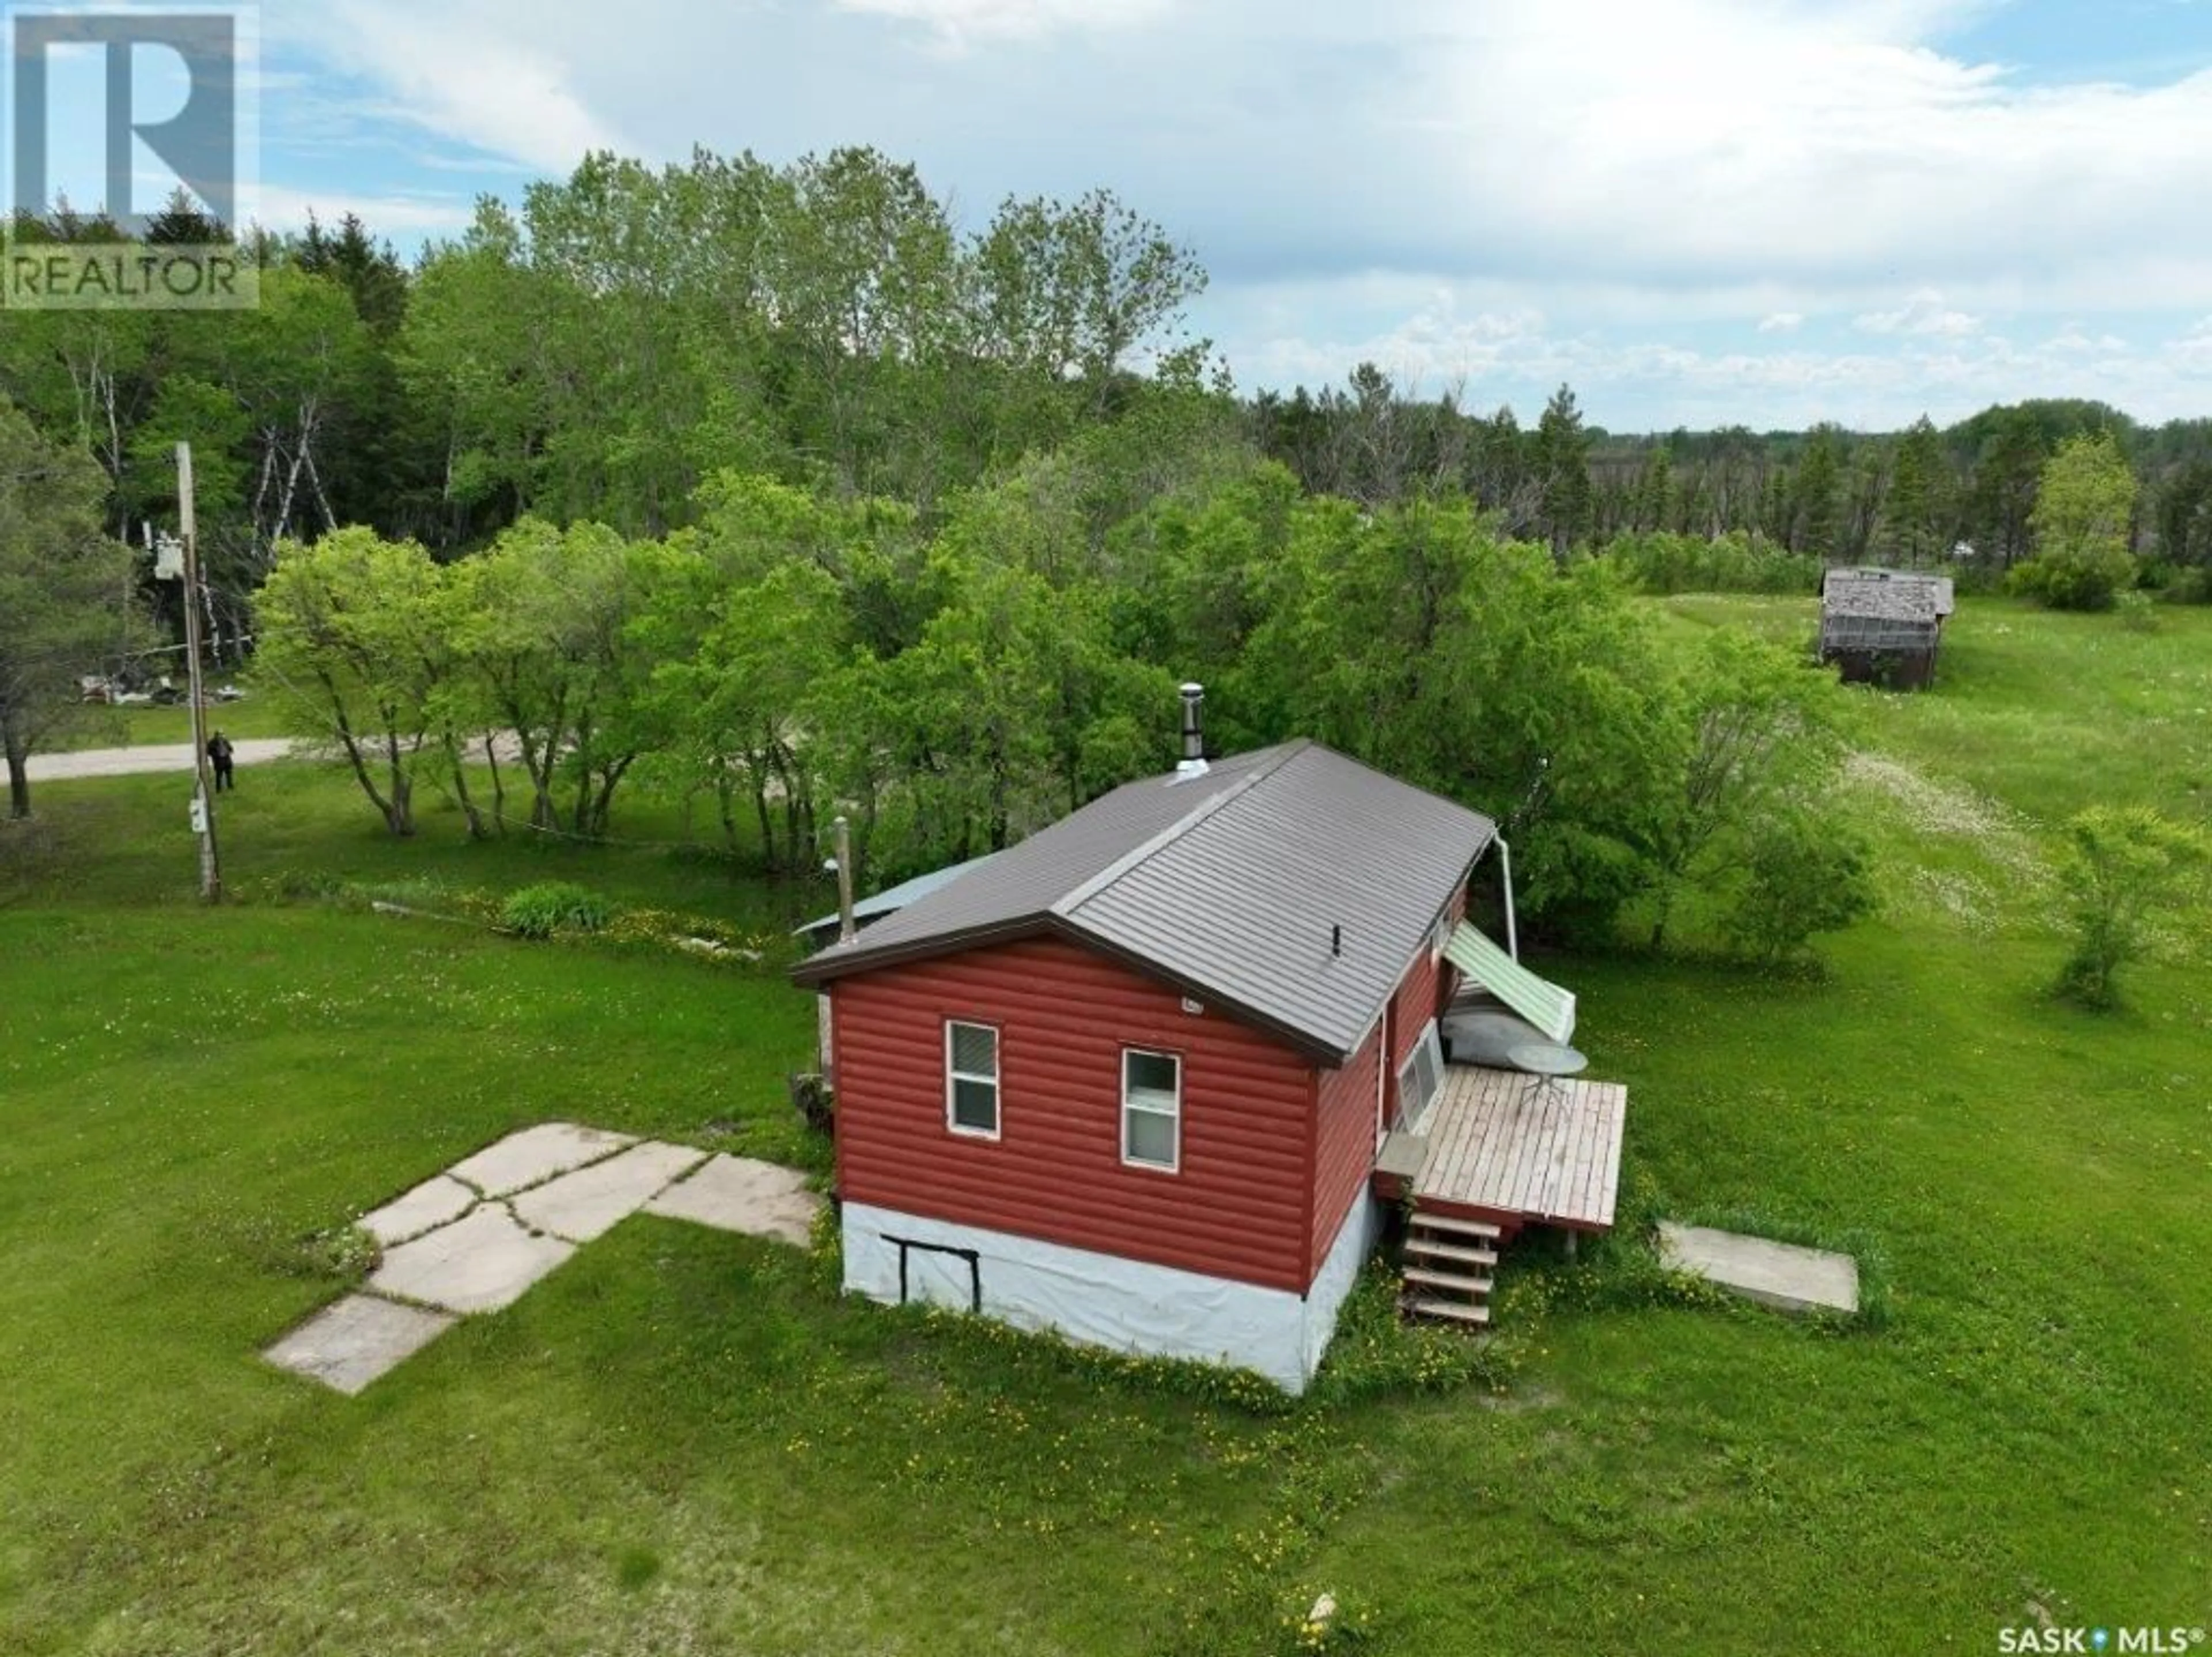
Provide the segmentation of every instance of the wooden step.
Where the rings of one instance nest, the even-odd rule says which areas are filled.
[[[1401,1303],[1406,1310],[1418,1315],[1432,1316],[1473,1325],[1486,1325],[1490,1316],[1487,1306],[1474,1306],[1426,1296],[1412,1296]]]
[[[1408,1238],[1403,1246],[1405,1252],[1431,1259],[1444,1260],[1488,1267],[1497,1264],[1498,1256],[1493,1250],[1484,1248],[1470,1248],[1420,1238]]]
[[[1407,1267],[1402,1272],[1402,1279],[1407,1284],[1454,1290],[1472,1295],[1487,1295],[1494,1285],[1492,1279]]]
[[[1474,1238],[1496,1242],[1502,1235],[1500,1228],[1489,1222],[1459,1219],[1455,1217],[1424,1212],[1417,1209],[1411,1216],[1409,1223],[1413,1229],[1426,1229],[1451,1235]]]

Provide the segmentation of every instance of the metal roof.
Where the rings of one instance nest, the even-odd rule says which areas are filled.
[[[1444,953],[1450,961],[1552,1041],[1563,1045],[1571,1040],[1577,1020],[1576,996],[1533,973],[1473,925],[1463,923],[1456,928]]]
[[[896,912],[973,870],[992,862],[999,854],[988,854],[925,874],[856,902],[854,906],[855,923],[862,926]],[[841,915],[834,911],[793,929],[793,937],[836,933],[841,925]]]
[[[793,971],[799,983],[815,983],[1008,938],[1051,932],[1119,957],[1335,1063],[1351,1057],[1496,830],[1486,818],[1309,741],[1301,741],[1218,761],[1198,777],[1153,777],[1125,785],[871,928],[860,939],[824,950]]]

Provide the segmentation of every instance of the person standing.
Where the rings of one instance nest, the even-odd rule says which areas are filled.
[[[216,792],[234,790],[234,750],[229,740],[219,729],[211,735],[207,746],[207,754],[213,768]]]

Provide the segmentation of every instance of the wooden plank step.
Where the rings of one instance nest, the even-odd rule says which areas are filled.
[[[1402,1279],[1407,1284],[1450,1289],[1473,1295],[1487,1295],[1493,1286],[1492,1279],[1407,1267],[1402,1272]]]
[[[1473,1325],[1486,1325],[1490,1316],[1487,1306],[1474,1306],[1424,1296],[1408,1297],[1404,1303],[1405,1309],[1418,1315],[1431,1316]]]
[[[1409,1237],[1403,1245],[1405,1252],[1427,1258],[1445,1260],[1481,1266],[1495,1266],[1498,1258],[1494,1250],[1484,1248],[1470,1248],[1425,1239]]]
[[[1500,1228],[1490,1222],[1459,1219],[1455,1217],[1424,1212],[1416,1208],[1410,1219],[1409,1225],[1415,1229],[1424,1228],[1451,1235],[1471,1237],[1494,1242],[1502,1236]]]

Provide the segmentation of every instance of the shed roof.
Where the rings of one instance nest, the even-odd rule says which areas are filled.
[[[1151,777],[1123,786],[872,927],[859,939],[823,950],[793,971],[799,983],[817,983],[989,942],[1051,932],[1102,950],[1228,1008],[1328,1063],[1349,1060],[1496,829],[1488,819],[1307,740],[1219,760],[1198,777]]]
[[[1954,586],[1951,578],[1921,573],[1869,568],[1830,570],[1823,582],[1824,613],[1832,616],[1848,616],[1893,621],[1939,621],[1951,615],[1955,608]]]
[[[865,926],[902,910],[923,897],[992,861],[1000,854],[988,853],[981,856],[924,874],[855,902],[853,913],[857,925]],[[841,928],[842,914],[833,911],[794,929],[793,935],[811,937],[818,942],[825,941]]]

